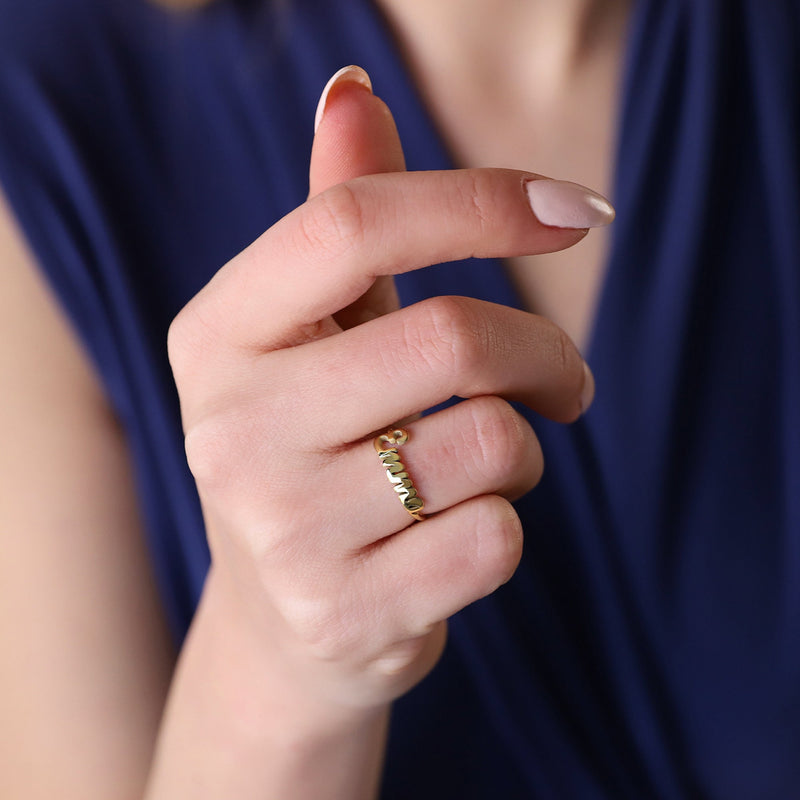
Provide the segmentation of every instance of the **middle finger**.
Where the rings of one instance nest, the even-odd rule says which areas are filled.
[[[560,422],[574,421],[591,399],[591,378],[580,354],[563,331],[546,319],[522,311],[466,298],[434,298],[385,316],[329,338],[312,342],[290,351],[280,351],[263,356],[261,368],[273,378],[268,398],[304,398],[304,430],[317,445],[339,447],[456,396],[466,398],[490,394],[523,402],[538,413]]]

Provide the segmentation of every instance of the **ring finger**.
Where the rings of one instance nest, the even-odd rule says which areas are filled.
[[[512,501],[538,484],[543,468],[542,452],[534,433],[526,420],[505,401],[497,397],[485,396],[465,401],[404,426],[409,440],[396,451],[412,487],[424,502],[423,515],[435,514],[476,496],[496,494]],[[330,467],[342,479],[321,482],[336,487],[335,509],[340,529],[347,538],[346,556],[410,525],[414,520],[391,483],[370,439],[347,450]],[[317,513],[325,517],[334,506],[324,493],[317,495]],[[346,524],[342,529],[341,509],[354,510],[344,517]],[[329,530],[334,520],[324,526]]]

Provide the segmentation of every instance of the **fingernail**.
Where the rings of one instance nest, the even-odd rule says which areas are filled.
[[[548,226],[572,229],[583,229],[603,226],[612,222],[615,216],[615,209],[604,197],[581,185],[575,183],[545,179],[535,179],[527,182],[526,189],[530,204],[534,214],[541,223]]]
[[[581,414],[585,413],[591,405],[595,394],[595,383],[593,375],[587,363],[584,361],[584,382],[581,394],[580,401]]]
[[[331,89],[336,85],[342,82],[353,82],[362,85],[371,92],[372,88],[371,80],[365,70],[358,66],[354,65],[350,65],[342,68],[335,73],[329,80],[323,90],[319,100],[315,115],[314,130],[316,132],[322,119]]]

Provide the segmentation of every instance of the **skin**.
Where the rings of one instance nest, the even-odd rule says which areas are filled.
[[[144,545],[125,440],[88,362],[38,275],[7,210],[0,214],[0,317],[3,329],[0,339],[0,473],[3,477],[0,499],[0,636],[3,643],[0,671],[0,796],[11,798],[108,798],[141,796],[174,660],[173,648],[161,614]]]
[[[451,0],[379,0],[397,33],[406,60],[456,164],[465,167],[495,166],[531,169],[539,173],[587,185],[613,200],[613,178],[623,46],[632,3],[628,0],[507,0],[495,2]],[[507,271],[527,309],[546,316],[567,332],[584,354],[589,349],[592,325],[606,269],[610,229],[598,229],[573,248],[555,253],[506,258]]]
[[[474,301],[444,297],[398,311],[390,275],[472,253],[514,258],[566,248],[582,240],[586,232],[543,228],[531,214],[521,186],[528,173],[490,169],[423,175],[405,174],[401,148],[389,110],[361,86],[346,82],[332,91],[311,155],[310,199],[225,266],[174,322],[168,344],[181,402],[189,459],[203,503],[213,565],[188,639],[175,666],[143,548],[126,446],[91,368],[41,281],[6,210],[0,226],[0,256],[5,264],[0,291],[0,356],[5,386],[0,417],[4,482],[0,519],[5,556],[0,577],[0,630],[12,656],[0,660],[0,714],[12,723],[0,748],[0,795],[19,798],[204,797],[366,798],[376,795],[390,702],[428,674],[444,647],[447,617],[509,579],[521,556],[522,530],[509,500],[532,488],[542,472],[542,454],[531,429],[507,402],[514,398],[563,423],[579,416],[587,377],[579,352],[561,329],[542,317]],[[412,437],[402,451],[432,517],[414,524],[387,486],[370,438],[403,418]],[[468,399],[457,407],[419,421],[415,413],[455,393]]]

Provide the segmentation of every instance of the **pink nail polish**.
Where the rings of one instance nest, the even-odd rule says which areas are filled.
[[[526,189],[529,201],[534,214],[540,222],[547,226],[574,229],[583,229],[604,226],[613,221],[615,214],[613,206],[602,196],[585,187],[575,183],[545,179],[537,179],[526,182]]]
[[[372,88],[371,80],[365,70],[356,65],[350,65],[342,68],[333,75],[325,86],[319,100],[315,115],[314,130],[316,132],[323,116],[329,93],[336,84],[342,81],[349,81],[357,83],[365,87],[371,92]]]

